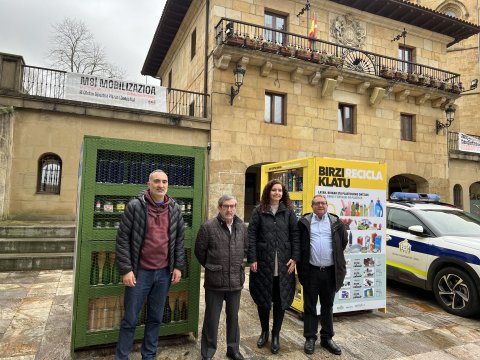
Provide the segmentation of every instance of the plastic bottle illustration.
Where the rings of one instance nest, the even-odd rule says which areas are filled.
[[[163,317],[163,321],[161,321],[165,324],[170,323],[172,318],[172,312],[169,300],[169,296],[167,296],[165,305],[164,310]]]
[[[351,216],[355,216],[356,212],[356,207],[355,202],[352,202],[351,207]]]
[[[180,305],[179,299],[177,298],[176,297],[175,301],[173,317],[173,321],[175,321],[176,322],[181,320]]]
[[[111,269],[110,254],[108,251],[105,256],[105,260],[102,272],[102,282],[105,286],[106,285],[111,283]]]
[[[375,205],[375,216],[378,217],[382,217],[383,215],[383,208],[379,199],[377,199],[377,201]]]
[[[345,216],[351,216],[351,205],[350,200],[347,204],[347,206],[345,212]]]
[[[92,258],[93,256],[92,263],[92,267],[90,275],[90,285],[97,285],[99,281],[99,270],[98,253],[92,253]]]
[[[373,198],[370,202],[370,204],[368,208],[368,216],[370,217],[374,217],[375,215],[375,205],[373,201]]]
[[[186,301],[183,301],[182,305],[181,314],[181,320],[185,321],[186,319],[187,321],[188,315],[188,311]]]

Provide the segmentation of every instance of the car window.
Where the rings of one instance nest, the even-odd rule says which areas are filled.
[[[480,221],[467,212],[447,210],[422,210],[422,213],[428,223],[442,236],[474,236],[478,237],[480,233]]]
[[[400,209],[390,208],[389,207],[387,217],[387,228],[400,231],[408,232],[408,227],[415,225],[419,225],[424,226],[412,213]]]

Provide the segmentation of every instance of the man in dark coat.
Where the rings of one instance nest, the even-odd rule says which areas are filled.
[[[162,318],[166,299],[170,285],[178,283],[181,278],[181,271],[184,266],[184,223],[179,205],[167,195],[168,185],[168,176],[161,170],[155,170],[149,175],[148,189],[128,203],[122,216],[116,239],[116,259],[123,282],[126,286],[124,297],[124,317],[121,322],[115,360],[128,360],[128,355],[132,348],[138,315],[146,298],[147,302],[144,337],[141,350],[142,359],[155,359],[156,355],[160,325]]]
[[[342,285],[346,274],[346,265],[344,253],[348,240],[345,226],[336,215],[327,212],[328,206],[326,198],[322,195],[315,195],[312,201],[313,214],[306,214],[299,220],[298,225],[300,234],[301,254],[301,259],[297,267],[299,280],[303,287],[304,311],[304,336],[306,340],[304,348],[305,353],[314,354],[318,328],[318,318],[316,308],[317,301],[320,296],[321,313],[320,317],[321,329],[320,333],[321,345],[333,354],[341,355],[341,348],[331,339],[334,335],[333,326],[333,306],[335,295]]]
[[[238,316],[241,293],[245,279],[244,264],[248,244],[247,229],[242,220],[236,216],[237,201],[232,195],[223,195],[218,201],[218,215],[202,224],[196,238],[195,249],[195,254],[199,262],[205,269],[204,287],[205,291],[205,310],[201,341],[201,353],[202,359],[207,360],[212,358],[216,351],[219,319],[224,299],[226,304],[226,321],[227,357],[234,360],[244,360],[239,350],[240,332],[238,321]]]

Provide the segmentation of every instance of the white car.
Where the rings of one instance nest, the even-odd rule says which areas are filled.
[[[471,214],[451,205],[440,203],[438,195],[407,193],[392,193],[391,200],[387,202],[387,255],[387,278],[433,291],[437,301],[446,312],[465,317],[472,316],[480,312],[479,294],[480,290],[480,219]]]

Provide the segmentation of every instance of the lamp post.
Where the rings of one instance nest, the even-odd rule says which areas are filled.
[[[443,123],[438,120],[436,120],[436,135],[442,129],[450,127],[455,117],[455,113],[456,109],[450,104],[445,108],[446,120],[446,121],[447,122]]]
[[[237,64],[233,71],[235,78],[235,82],[236,90],[232,85],[231,87],[230,100],[230,104],[233,105],[233,102],[234,98],[238,95],[240,88],[243,84],[243,79],[246,71],[242,66]]]

